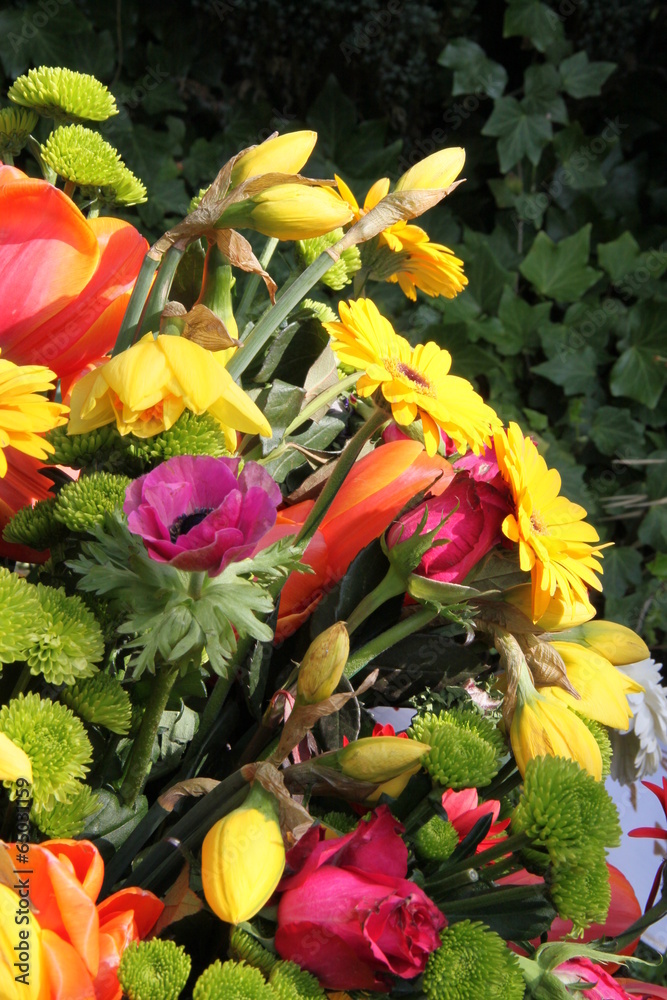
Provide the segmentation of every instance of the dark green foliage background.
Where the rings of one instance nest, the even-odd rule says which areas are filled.
[[[455,372],[472,379],[505,420],[515,419],[538,440],[548,462],[562,473],[565,494],[584,505],[604,538],[616,544],[605,553],[605,615],[636,628],[660,651],[667,614],[667,316],[662,275],[667,265],[665,126],[664,8],[655,0],[551,0],[462,0],[458,4],[404,0],[197,0],[191,3],[61,0],[4,3],[0,16],[0,75],[3,94],[15,76],[38,64],[61,65],[93,73],[111,87],[122,113],[100,129],[147,185],[150,200],[128,216],[152,239],[185,214],[191,196],[210,182],[227,156],[278,131],[311,126],[321,135],[309,172],[316,177],[341,173],[361,199],[377,176],[397,176],[418,159],[448,144],[465,146],[467,183],[424,221],[431,237],[447,243],[464,258],[470,287],[454,301],[421,298],[414,307],[392,286],[377,286],[370,291],[411,340],[435,339],[452,352]],[[272,266],[280,278],[280,258]]]

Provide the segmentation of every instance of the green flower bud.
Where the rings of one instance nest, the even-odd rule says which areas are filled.
[[[55,589],[38,583],[36,591],[45,616],[43,628],[27,653],[26,659],[32,674],[36,676],[41,674],[47,682],[57,685],[74,683],[76,679],[89,677],[97,672],[96,664],[104,655],[104,645],[98,622],[79,597],[66,595],[64,588]]]
[[[611,893],[608,870],[604,857],[581,864],[553,864],[551,875],[550,894],[560,917],[573,922],[572,934],[579,935],[592,923],[605,924],[611,900]]]
[[[357,246],[353,246],[342,252],[338,261],[330,267],[320,280],[326,285],[334,290],[340,290],[351,282],[353,274],[361,268],[361,255]],[[343,235],[342,227],[322,236],[296,242],[297,254],[306,268],[315,261],[324,251],[339,241]]]
[[[588,729],[593,736],[599,747],[602,763],[602,772],[601,776],[602,780],[609,776],[611,768],[611,763],[613,752],[610,738],[606,727],[594,720],[576,711],[575,714]]]
[[[72,686],[64,689],[60,694],[61,700],[87,723],[103,726],[117,734],[124,735],[129,732],[132,714],[132,706],[128,692],[123,688],[119,680],[100,670],[93,676],[79,681]]]
[[[125,995],[131,1000],[178,1000],[190,973],[191,961],[183,947],[176,945],[173,941],[156,938],[152,940],[130,943],[123,951],[118,969],[118,979]]]
[[[18,510],[14,516],[4,529],[2,537],[8,542],[28,546],[39,551],[47,549],[54,543],[62,539],[67,533],[65,526],[55,518],[56,497],[50,497],[44,500],[39,501],[33,506],[27,505]]]
[[[352,832],[356,827],[360,817],[351,815],[341,811],[329,811],[319,818],[323,825],[328,827],[343,835]],[[311,807],[311,815],[314,815]]]
[[[148,438],[139,438],[132,434],[127,435],[125,441],[129,455],[140,461],[144,469],[150,469],[176,455],[210,455],[214,457],[221,457],[229,454],[225,446],[224,434],[218,421],[208,413],[197,415],[186,409],[171,428]]]
[[[98,462],[107,462],[121,459],[125,451],[125,440],[119,433],[115,424],[106,425],[95,430],[75,435],[67,435],[67,425],[60,426],[46,433],[44,438],[54,447],[54,453],[48,456],[47,464],[62,465],[75,469],[88,468]]]
[[[230,940],[230,956],[237,961],[243,961],[249,965],[260,970],[264,976],[268,977],[271,971],[279,960],[276,955],[265,948],[251,935],[242,929],[239,925],[235,925],[231,931]]]
[[[481,923],[465,920],[449,926],[441,934],[442,946],[429,956],[423,979],[423,988],[429,1000],[497,1000],[522,1000],[525,992],[525,982],[517,958],[509,949],[500,936]]]
[[[306,297],[302,302],[302,307],[312,311],[322,323],[329,322],[334,322],[338,319],[336,313],[326,304]]]
[[[289,961],[280,961],[274,967],[269,977],[269,983],[277,1000],[326,1000],[326,994],[315,977],[306,971],[301,969],[296,963]]]
[[[429,751],[429,746],[414,739],[410,740],[395,736],[380,736],[358,739],[337,751],[335,759],[343,774],[361,781],[378,783],[385,782],[413,768],[422,761]]]
[[[86,195],[93,197],[99,195],[102,201],[127,205],[146,202],[146,188],[123,163],[117,151],[96,132],[81,125],[63,125],[56,129],[41,147],[42,160],[59,176],[81,187]]]
[[[26,651],[39,635],[44,625],[44,614],[37,596],[36,588],[17,575],[0,566],[0,664],[23,659]]]
[[[425,762],[425,767],[439,785],[457,790],[488,785],[499,770],[501,757],[506,753],[503,739],[495,724],[474,710],[453,709],[436,714],[428,713],[413,720],[409,735],[431,746],[431,751]]]
[[[33,807],[30,814],[31,820],[45,836],[51,839],[72,838],[77,836],[84,830],[87,820],[100,808],[99,797],[89,786],[77,782],[77,788],[69,802],[56,802],[51,808],[47,809]]]
[[[26,143],[38,120],[38,116],[34,111],[11,108],[0,109],[0,157],[8,156],[13,157],[18,156]]]
[[[55,511],[55,517],[72,531],[83,533],[87,532],[95,525],[101,522],[106,514],[122,508],[125,498],[125,492],[130,482],[129,477],[103,472],[95,472],[65,485],[58,495]]]
[[[436,861],[444,861],[448,859],[458,845],[459,841],[458,833],[452,824],[435,814],[424,824],[420,827],[415,836],[415,849],[419,856],[427,860]]]
[[[265,981],[260,971],[249,966],[242,962],[228,961],[223,964],[219,961],[215,961],[199,977],[193,991],[193,1000],[241,1000],[275,1000],[275,993]]]
[[[337,622],[316,637],[310,645],[300,665],[297,681],[297,703],[306,704],[316,704],[325,700],[333,694],[341,678],[349,656],[349,636],[344,622]]]
[[[60,121],[81,121],[85,120],[104,121],[118,112],[115,100],[106,87],[93,76],[64,68],[41,66],[18,78],[9,89],[7,97],[15,103],[32,109],[39,114]]]

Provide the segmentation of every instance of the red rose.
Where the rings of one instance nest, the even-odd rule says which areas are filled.
[[[385,990],[392,974],[405,979],[414,978],[423,971],[429,954],[440,946],[439,930],[445,925],[445,917],[417,885],[407,878],[407,848],[400,835],[403,828],[393,817],[386,806],[381,806],[368,821],[361,821],[353,832],[343,837],[325,841],[322,827],[312,827],[287,856],[287,874],[278,887],[281,893],[275,942],[280,957],[292,960],[319,978],[325,988],[344,990],[354,989]]]

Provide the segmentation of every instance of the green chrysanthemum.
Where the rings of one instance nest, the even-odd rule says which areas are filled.
[[[423,987],[429,1000],[521,1000],[525,992],[525,981],[516,957],[509,949],[500,936],[481,923],[465,920],[447,927],[441,934],[441,947],[430,955],[424,972]]]
[[[129,206],[145,203],[147,199],[147,189],[141,180],[124,164],[120,163],[114,174],[112,183],[101,187],[98,196],[100,201],[107,204]]]
[[[51,133],[46,142],[41,148],[42,160],[59,176],[68,181],[84,187],[101,187],[112,185],[121,161],[119,153],[98,133],[81,125],[67,125],[59,127]]]
[[[66,535],[66,529],[55,517],[56,497],[50,497],[44,500],[39,501],[32,507],[28,505],[20,508],[5,528],[2,536],[5,541],[28,546],[39,551],[47,549]]]
[[[67,435],[67,425],[60,426],[44,434],[45,438],[54,448],[54,453],[47,458],[47,464],[62,465],[77,469],[90,466],[93,461],[101,459],[105,462],[114,457],[121,458],[125,451],[125,443],[114,422],[92,431],[74,435]]]
[[[199,205],[204,195],[209,189],[210,185],[208,186],[202,187],[196,195],[192,197],[188,207],[188,214],[192,214]]]
[[[60,67],[41,66],[18,78],[8,91],[9,99],[42,115],[60,121],[76,122],[89,120],[101,122],[118,113],[114,97],[102,83],[93,76]]]
[[[278,1000],[326,1000],[326,994],[315,977],[306,971],[301,969],[296,963],[289,961],[281,961],[276,964],[269,977],[269,983]]]
[[[37,809],[33,806],[31,813],[31,820],[46,837],[55,839],[77,837],[84,829],[87,821],[99,808],[99,796],[87,785],[79,783],[70,802],[56,802],[50,809]]]
[[[230,941],[230,956],[237,961],[244,961],[249,965],[260,970],[267,979],[272,970],[279,961],[275,954],[262,946],[258,941],[239,926],[235,926],[231,932]]]
[[[505,751],[504,742],[496,726],[476,711],[461,709],[443,710],[437,715],[429,713],[415,719],[409,732],[410,736],[431,747],[431,751],[424,761],[424,766],[439,785],[457,790],[472,787],[482,787],[489,784],[498,771],[501,758]]]
[[[326,304],[314,299],[307,298],[302,301],[302,307],[312,311],[322,323],[329,322],[334,322],[338,319],[336,313]]]
[[[122,508],[125,498],[125,492],[131,480],[126,476],[103,472],[95,472],[90,475],[80,477],[77,481],[66,484],[58,495],[54,516],[72,531],[84,533],[103,520],[106,514]]]
[[[611,769],[611,762],[613,754],[611,741],[606,727],[582,714],[575,712],[577,716],[589,730],[598,744],[602,761],[602,780],[609,776]]]
[[[341,811],[329,811],[320,817],[321,822],[325,825],[330,827],[342,834],[346,834],[353,831],[359,822],[359,818]]]
[[[18,156],[26,143],[38,120],[38,115],[33,111],[10,107],[0,110],[0,157],[8,156],[12,157]]]
[[[87,723],[103,726],[117,734],[124,735],[129,732],[132,715],[132,707],[129,695],[118,679],[100,671],[93,676],[82,680],[72,686],[64,689],[60,695],[61,700]]]
[[[225,447],[224,435],[218,421],[208,413],[197,415],[186,409],[171,428],[149,438],[142,439],[130,434],[125,439],[128,453],[131,457],[140,461],[144,467],[153,467],[177,455],[208,455],[219,458],[230,454]]]
[[[178,1000],[190,973],[191,961],[183,947],[176,945],[173,941],[156,938],[150,941],[134,942],[127,946],[123,952],[118,969],[118,979],[125,995],[131,1000]]]
[[[37,810],[48,810],[58,802],[68,802],[78,790],[78,780],[84,778],[88,770],[87,765],[92,757],[92,748],[82,723],[66,706],[42,698],[36,693],[20,694],[0,709],[0,729],[29,756],[33,770],[33,802]],[[16,791],[14,783],[6,782],[11,798],[15,797]]]
[[[27,583],[24,579],[4,568],[0,567],[0,663],[10,663],[24,658],[26,651],[39,635],[44,623],[44,615],[38,599],[35,587]]]
[[[512,813],[511,833],[526,832],[534,845],[546,848],[554,863],[584,864],[604,858],[605,848],[619,846],[621,833],[617,810],[603,784],[581,769],[576,762],[564,758],[547,756],[533,759],[527,764],[522,797]]]
[[[222,964],[217,960],[205,970],[199,978],[193,990],[193,1000],[275,1000],[274,991],[265,981],[260,971],[241,962],[228,961]]]
[[[457,832],[453,825],[439,816],[435,815],[419,828],[415,837],[415,849],[422,858],[433,861],[443,861],[448,859],[458,845],[459,841]]]
[[[361,267],[361,253],[356,245],[343,251],[338,259],[321,278],[322,283],[336,291],[340,290],[351,282],[353,276]],[[331,247],[343,237],[343,229],[339,228],[322,236],[296,242],[297,253],[306,268],[315,261],[324,251]]]
[[[36,590],[45,618],[43,629],[29,649],[26,659],[32,674],[36,676],[41,674],[47,682],[57,685],[72,684],[78,679],[92,676],[98,669],[95,665],[104,655],[104,645],[98,622],[78,596],[68,597],[63,587],[56,589],[38,584]]]
[[[611,900],[611,892],[608,869],[605,860],[601,858],[581,865],[553,865],[552,870],[550,891],[552,899],[560,917],[573,922],[572,932],[576,935],[582,934],[585,929],[593,923],[605,924]]]

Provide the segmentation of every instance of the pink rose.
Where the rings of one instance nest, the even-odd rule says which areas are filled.
[[[346,836],[325,841],[322,827],[312,827],[287,856],[287,875],[279,885],[278,927],[275,940],[276,948],[282,958],[294,961],[317,977],[325,988],[340,990],[385,990],[391,982],[391,974],[410,980],[423,971],[429,954],[440,946],[439,930],[445,925],[445,917],[417,885],[407,878],[407,848],[400,835],[403,828],[393,817],[386,806],[380,806],[368,821],[361,821],[355,830]]]
[[[590,983],[595,985],[580,994],[588,1000],[633,1000],[630,996],[614,978],[600,966],[595,964],[589,958],[581,957],[562,963],[554,972],[567,985]],[[650,990],[648,983],[646,988]]]

